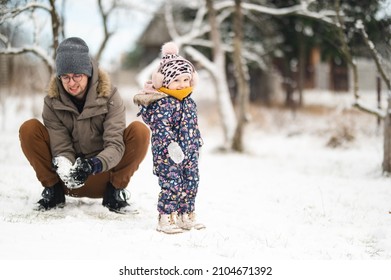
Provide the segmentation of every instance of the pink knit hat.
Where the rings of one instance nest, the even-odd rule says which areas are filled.
[[[167,89],[169,85],[173,80],[182,75],[188,75],[191,80],[190,84],[193,88],[197,83],[198,79],[198,75],[192,63],[179,55],[179,51],[177,45],[173,42],[167,42],[162,47],[162,59],[160,63],[159,67],[152,75],[152,81],[155,88],[166,87]]]

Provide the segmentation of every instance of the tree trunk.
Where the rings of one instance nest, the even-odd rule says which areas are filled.
[[[340,0],[336,0],[335,2],[335,6],[338,24],[337,27],[337,33],[339,37],[341,45],[340,49],[343,55],[348,63],[352,68],[353,74],[353,86],[354,96],[356,100],[356,102],[359,98],[358,89],[359,91],[358,80],[358,72],[356,63],[353,58],[351,50],[348,44],[348,39],[344,33],[344,27],[345,27],[344,23],[340,14]]]
[[[306,51],[304,42],[303,33],[299,32],[299,51],[298,72],[298,92],[299,96],[297,102],[297,106],[302,107],[303,105],[303,93],[305,85],[306,64]]]
[[[243,19],[241,8],[241,0],[235,0],[234,30],[235,34],[234,41],[234,54],[235,76],[237,84],[238,97],[237,107],[238,105],[238,120],[235,132],[232,143],[232,149],[235,151],[242,152],[244,151],[243,136],[245,125],[247,121],[246,115],[248,111],[249,95],[249,87],[248,82],[249,78],[247,66],[243,60],[242,62],[242,47],[243,29],[242,27]]]
[[[56,0],[50,0],[51,12],[52,33],[53,47],[53,59],[55,59],[56,55],[56,51],[59,44],[59,33],[61,25],[61,20],[58,13],[57,14],[56,6],[55,4]],[[49,69],[49,71],[53,71],[53,69]]]
[[[387,114],[384,121],[384,150],[382,168],[383,168],[383,172],[387,173],[391,173],[391,114],[389,113],[391,108],[391,102],[390,98],[388,99]]]
[[[213,75],[215,80],[217,96],[218,109],[222,123],[224,138],[223,148],[228,150],[231,146],[235,128],[237,123],[235,113],[229,92],[228,85],[226,77],[225,64],[225,53],[222,47],[221,37],[216,17],[216,13],[214,9],[212,0],[207,0],[208,18],[211,28],[210,36],[213,43],[213,49],[212,47],[213,57],[213,61],[217,68],[217,72]]]

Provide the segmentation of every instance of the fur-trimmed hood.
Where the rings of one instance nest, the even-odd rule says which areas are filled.
[[[112,91],[112,86],[110,78],[107,72],[106,72],[101,69],[99,69],[93,62],[93,76],[91,77],[92,81],[90,82],[90,86],[97,84],[96,88],[96,92],[98,97],[109,97]],[[59,89],[63,87],[62,86],[61,82],[58,78],[57,76],[53,76],[50,81],[49,84],[48,88],[47,93],[50,98],[58,98],[60,94],[60,93]]]

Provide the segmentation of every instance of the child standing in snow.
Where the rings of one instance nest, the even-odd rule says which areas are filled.
[[[162,59],[158,68],[152,75],[152,80],[146,83],[143,90],[134,97],[134,102],[139,105],[140,111],[138,115],[141,115],[145,123],[149,125],[152,133],[151,139],[153,159],[153,173],[157,176],[161,190],[158,197],[158,223],[157,230],[168,234],[177,233],[192,229],[204,229],[204,225],[197,222],[195,212],[195,203],[199,182],[199,170],[198,166],[199,148],[203,145],[198,125],[196,104],[190,96],[198,79],[198,75],[191,62],[178,55],[178,48],[175,43],[170,42],[163,45],[162,50]]]

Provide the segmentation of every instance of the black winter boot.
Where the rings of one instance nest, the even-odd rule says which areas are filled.
[[[57,182],[53,187],[45,187],[41,195],[42,197],[43,198],[38,201],[38,208],[37,210],[45,211],[56,207],[60,207],[60,208],[64,207],[65,203],[65,198],[63,186],[61,181]]]
[[[126,201],[130,199],[130,194],[127,190],[123,189],[117,189],[109,182],[107,185],[105,193],[103,198],[102,205],[106,207],[111,211],[122,214],[135,213],[137,213],[137,211],[131,208],[130,204]]]

